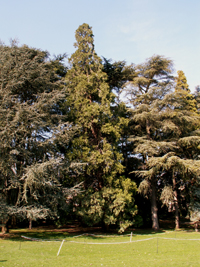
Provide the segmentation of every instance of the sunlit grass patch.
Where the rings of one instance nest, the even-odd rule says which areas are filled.
[[[0,240],[1,255],[0,266],[76,266],[164,266],[200,266],[200,234],[195,232],[177,231],[165,231],[162,233],[153,233],[150,231],[143,234],[136,232],[133,233],[131,243],[130,240],[130,233],[125,235],[78,235],[72,234],[51,232],[51,234],[39,231],[37,234],[33,232],[23,231],[19,231],[27,236],[41,238],[41,241],[30,241],[20,238],[13,240]],[[57,255],[60,246],[63,239],[65,240],[58,256]],[[49,242],[42,241],[48,237]],[[55,241],[59,236],[60,241],[56,242]],[[15,234],[20,234],[16,230]],[[76,241],[77,243],[71,242]]]

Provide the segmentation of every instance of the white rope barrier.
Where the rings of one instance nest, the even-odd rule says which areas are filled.
[[[130,243],[144,241],[150,240],[156,238],[154,237],[152,238],[143,239],[137,240],[132,241],[134,240],[132,240],[124,242],[123,241],[121,242],[103,242],[99,243],[95,242],[84,242],[80,241],[66,240],[65,238],[64,242],[65,241],[73,243],[88,244],[96,244],[94,245],[103,244],[121,244]],[[22,238],[33,241],[51,242],[57,241],[55,242],[59,242],[62,240],[49,240],[34,238],[27,237],[25,236],[21,236]]]
[[[183,238],[175,238],[161,237],[155,236],[150,238],[146,238],[137,240],[132,240],[133,235],[132,232],[131,232],[129,241],[121,242],[87,242],[71,240],[62,239],[62,241],[58,251],[57,254],[58,257],[59,255],[63,245],[64,241],[66,241],[70,243],[74,243],[88,245],[114,245],[127,244],[145,241],[154,240],[152,239],[157,239],[157,254],[158,252],[158,239],[168,240],[187,241],[200,241],[200,239],[194,239],[196,238],[191,239]],[[61,240],[48,240],[36,238],[33,238],[25,236],[21,236],[22,238],[33,241],[52,242],[60,242]],[[76,235],[78,236],[68,237],[69,238],[75,238],[83,236],[87,236],[108,237],[114,237],[112,236],[99,235],[84,233],[86,234]],[[117,236],[120,237],[122,236]],[[128,236],[127,234],[126,236]],[[136,236],[135,234],[134,236]]]
[[[91,242],[86,242],[72,241],[68,241],[73,243],[88,244],[97,245],[101,244],[99,245],[105,245],[103,244],[107,245],[114,244],[112,245],[117,244],[124,244],[137,242],[150,240],[152,239],[156,239],[154,238],[150,238],[146,239],[132,241],[122,242],[103,242],[101,243],[97,242],[99,243]]]
[[[109,243],[104,242],[102,243],[97,242],[99,243],[89,242],[84,242],[74,241],[70,241],[68,242],[80,244],[95,245],[106,245],[121,244],[125,244],[130,243],[130,241],[124,242],[116,242],[112,243],[111,242]]]
[[[115,244],[137,242],[149,240],[157,238],[157,237],[147,238],[145,239],[136,240],[132,240],[133,235],[130,235],[130,241],[124,242],[111,242],[113,243],[105,242],[98,243],[94,242],[85,242],[69,240],[64,239],[64,240],[68,242],[78,243],[91,244]],[[31,241],[44,242],[61,242],[63,239],[50,239],[52,240],[46,239],[42,239],[29,237],[25,236],[20,236],[23,238]],[[194,241],[200,241],[200,239],[194,239],[196,238],[191,239],[187,238],[172,238],[162,237],[158,237],[159,239],[173,240]],[[69,238],[75,238],[80,237],[86,235],[97,236],[98,238],[98,235],[86,234],[81,234],[83,235],[68,237]],[[111,236],[102,236],[105,237],[113,237]],[[122,236],[117,236],[120,237]]]

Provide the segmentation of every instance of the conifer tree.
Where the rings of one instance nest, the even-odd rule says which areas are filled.
[[[164,139],[165,133],[169,127],[169,123],[167,119],[165,121],[161,116],[159,103],[171,89],[173,82],[173,77],[171,76],[172,70],[172,61],[161,56],[154,56],[150,58],[143,64],[135,66],[135,70],[136,76],[126,85],[126,94],[130,103],[134,107],[130,110],[132,111],[132,116],[131,120],[134,126],[132,135],[129,140],[133,142],[134,148],[133,153],[136,157],[140,157],[142,168],[144,170],[148,170],[148,162],[150,157],[159,156],[171,150],[174,146],[172,142],[168,142]],[[139,188],[140,192],[143,192],[147,197],[149,194],[151,201],[152,228],[158,231],[159,227],[157,209],[157,177],[153,175],[151,177],[142,181]],[[138,174],[143,177],[143,171],[138,170]]]
[[[115,181],[123,171],[123,167],[121,163],[122,155],[119,153],[117,143],[120,137],[120,126],[122,122],[116,119],[116,115],[111,112],[111,105],[114,102],[115,96],[107,82],[107,76],[103,69],[102,61],[95,52],[94,47],[93,33],[91,28],[88,24],[84,23],[77,29],[75,34],[76,40],[75,46],[76,50],[69,59],[70,67],[67,73],[66,77],[67,107],[69,107],[69,120],[75,124],[80,129],[71,143],[71,152],[67,153],[67,157],[73,160],[86,164],[81,173],[69,177],[69,183],[76,177],[76,181],[80,182],[84,180],[84,186],[87,193],[87,200],[96,196],[95,192],[104,192],[107,188],[116,185]],[[82,216],[86,218],[89,214],[93,214],[87,210],[92,209],[92,205],[81,202],[84,207],[84,214],[82,211]],[[112,223],[112,220],[106,220],[102,216],[104,224],[108,225]],[[114,194],[114,191],[110,190],[110,194]],[[134,203],[134,198],[131,202]]]
[[[160,185],[161,195],[161,200],[165,203],[173,203],[175,214],[175,227],[179,229],[179,205],[180,201],[178,192],[178,188],[184,188],[186,183],[190,180],[191,176],[186,176],[181,167],[188,165],[184,160],[196,160],[195,156],[198,153],[196,148],[199,143],[199,138],[195,133],[199,126],[199,119],[193,108],[193,102],[185,96],[185,92],[189,93],[186,83],[179,83],[175,85],[175,90],[173,93],[173,79],[171,76],[171,83],[167,83],[167,79],[163,77],[164,78],[163,89],[164,90],[160,91],[159,83],[141,97],[138,93],[136,88],[135,94],[130,95],[135,97],[133,102],[134,106],[133,113],[133,120],[136,124],[135,130],[136,136],[131,139],[135,144],[134,152],[140,154],[143,162],[143,170],[138,170],[137,174],[144,179],[140,184],[139,191],[146,195],[149,195],[155,207],[156,199],[158,185]],[[135,82],[139,89],[140,94],[142,87],[142,83],[139,77]],[[171,164],[165,165],[163,162],[165,155]],[[142,82],[147,81],[146,73],[143,73]],[[158,219],[157,212],[151,212],[155,215],[152,220]],[[153,224],[153,229],[157,225],[158,221]],[[193,161],[191,161],[191,166],[187,168],[192,168]],[[174,151],[176,158],[172,153]],[[152,162],[154,165],[150,166]]]
[[[4,223],[8,221],[9,215],[22,216],[25,214],[32,214],[30,218],[34,220],[43,216],[43,219],[47,214],[54,216],[57,212],[59,198],[62,199],[62,190],[60,190],[60,182],[58,178],[58,170],[63,163],[59,159],[60,153],[58,153],[57,146],[60,137],[56,133],[62,134],[65,130],[65,143],[69,142],[71,130],[67,131],[70,128],[68,124],[64,125],[64,116],[61,117],[59,109],[60,104],[65,101],[65,95],[63,86],[60,81],[60,76],[54,71],[55,65],[48,59],[48,53],[26,46],[18,46],[14,41],[11,46],[0,45],[0,136],[0,186],[1,212],[0,216]]]
[[[94,51],[93,34],[90,26],[86,24],[82,24],[76,31],[76,42],[74,46],[78,48],[69,60],[71,67],[67,73],[66,78],[67,104],[69,107],[69,117],[74,124],[78,126],[80,130],[76,137],[72,143],[73,148],[72,159],[79,158],[81,162],[87,163],[85,170],[85,182],[89,185],[93,184],[99,189],[110,180],[112,180],[112,176],[122,171],[122,167],[119,161],[122,158],[115,148],[108,142],[108,138],[113,135],[115,138],[119,138],[119,128],[112,126],[112,115],[110,109],[110,104],[114,96],[110,91],[106,81],[107,77],[102,68],[101,60]],[[111,176],[106,182],[108,173]]]
[[[187,109],[196,112],[197,110],[196,104],[197,105],[196,101],[191,93],[190,88],[189,90],[189,85],[187,84],[187,80],[185,75],[183,71],[181,70],[179,70],[178,72],[177,70],[178,76],[175,78],[176,84],[175,88],[176,98],[179,98],[179,101],[177,101],[179,104],[179,109]]]
[[[188,83],[187,85],[187,80],[185,75],[183,71],[181,70],[179,70],[178,72],[177,70],[178,76],[176,79],[176,84],[175,91],[178,91],[183,90],[189,92],[190,92],[189,87]]]

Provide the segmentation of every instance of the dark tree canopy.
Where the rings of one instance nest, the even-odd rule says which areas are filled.
[[[48,53],[26,46],[17,46],[15,43],[11,46],[0,46],[0,127],[0,179],[1,189],[0,194],[1,198],[2,210],[6,218],[9,214],[13,214],[26,217],[24,214],[33,214],[28,218],[35,219],[44,217],[48,214],[52,216],[57,215],[58,199],[62,197],[62,192],[58,190],[60,182],[58,178],[58,169],[60,162],[55,140],[56,132],[63,132],[66,127],[61,125],[61,117],[59,110],[59,106],[65,99],[65,94],[59,77],[55,71],[55,65],[48,59]],[[70,133],[64,137],[69,140]],[[64,116],[62,116],[63,123],[65,121]]]

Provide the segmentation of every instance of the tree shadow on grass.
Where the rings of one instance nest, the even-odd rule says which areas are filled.
[[[64,238],[67,242],[67,239],[76,238],[76,236],[79,240],[82,239],[88,239],[95,240],[100,239],[102,240],[108,237],[121,237],[129,235],[132,233],[133,237],[135,235],[152,235],[165,232],[165,230],[154,231],[151,229],[130,229],[124,233],[120,234],[115,231],[116,232],[108,232],[104,233],[98,229],[91,228],[87,227],[89,228],[80,229],[79,227],[78,231],[70,231],[70,228],[62,229],[40,228],[34,228],[30,230],[28,229],[11,229],[9,234],[1,237],[6,240],[18,241],[22,242],[30,240],[30,241],[34,241],[34,239],[36,239],[35,241],[62,241]],[[27,239],[24,237],[27,237],[31,239]],[[80,231],[83,230],[85,231]]]
[[[152,235],[164,233],[167,231],[162,229],[161,229],[157,231],[155,231],[151,229],[130,229],[129,233],[132,232],[132,235]]]
[[[91,235],[86,233],[80,233],[79,235],[66,232],[56,232],[50,231],[52,232],[44,231],[38,231],[40,232],[34,231],[30,231],[26,230],[28,231],[19,231],[18,233],[16,230],[13,234],[11,230],[11,233],[8,235],[6,235],[2,238],[5,240],[9,240],[22,242],[33,241],[61,241],[64,239],[70,239],[74,237],[74,238],[85,239],[104,239],[104,237],[99,235]]]

